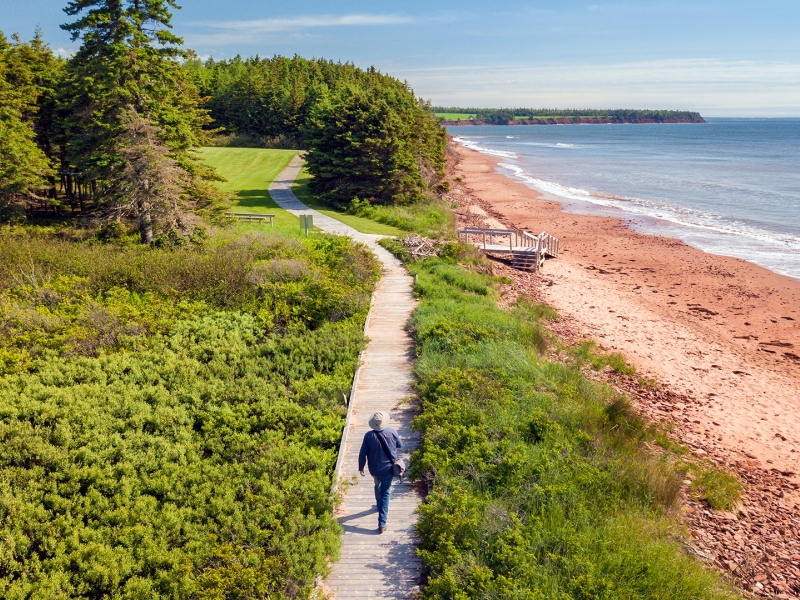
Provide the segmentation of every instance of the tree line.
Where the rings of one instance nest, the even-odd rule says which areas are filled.
[[[64,10],[72,20],[62,26],[81,46],[72,58],[57,57],[38,32],[30,42],[0,34],[0,222],[40,215],[56,217],[84,214],[110,220],[137,219],[142,242],[149,243],[162,232],[186,230],[185,211],[217,206],[223,199],[212,183],[219,178],[194,152],[220,134],[307,149],[308,170],[314,175],[314,191],[329,202],[345,206],[355,198],[378,204],[408,203],[435,191],[442,185],[446,136],[428,105],[417,99],[408,85],[372,68],[364,70],[349,63],[281,57],[199,61],[171,30],[172,11],[178,8],[174,0],[70,0]]]
[[[478,108],[444,107],[436,106],[431,109],[438,113],[472,114],[474,120],[492,124],[505,124],[516,119],[574,119],[599,118],[621,123],[642,122],[677,122],[700,123],[706,122],[698,112],[670,110],[614,109],[543,109],[521,108]]]
[[[412,202],[442,187],[444,179],[444,151],[446,135],[427,104],[418,99],[408,85],[373,68],[361,69],[352,64],[319,59],[308,60],[299,57],[237,58],[226,61],[187,61],[184,66],[202,95],[209,98],[207,106],[215,123],[232,135],[247,137],[251,142],[300,147],[307,150],[307,166],[313,177],[311,189],[333,205],[347,206],[356,198],[378,204],[400,204]]]

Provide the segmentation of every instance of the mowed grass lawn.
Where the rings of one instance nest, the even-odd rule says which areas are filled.
[[[275,225],[279,227],[299,227],[298,218],[277,206],[270,196],[268,190],[269,186],[275,178],[289,163],[296,154],[296,150],[261,149],[257,148],[232,148],[213,147],[201,149],[200,156],[227,180],[218,184],[222,190],[237,193],[233,200],[235,212],[271,213],[275,215]]]
[[[298,218],[279,207],[271,198],[268,191],[269,186],[275,178],[289,163],[296,154],[296,150],[209,147],[201,149],[201,157],[227,180],[218,184],[224,191],[235,192],[234,211],[239,212],[271,213],[276,215],[275,222],[276,227],[299,227]],[[384,235],[405,235],[402,230],[367,219],[346,214],[321,203],[307,186],[312,176],[303,168],[293,187],[294,194],[309,207],[338,220],[364,233]]]

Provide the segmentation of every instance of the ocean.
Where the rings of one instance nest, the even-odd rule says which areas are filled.
[[[637,232],[676,238],[707,252],[742,258],[781,274],[800,279],[800,119],[719,119],[708,119],[708,124],[657,124],[452,127],[448,130],[461,144],[501,159],[501,171],[561,202],[567,211],[622,218]]]

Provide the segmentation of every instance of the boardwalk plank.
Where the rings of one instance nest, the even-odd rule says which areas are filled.
[[[413,282],[401,262],[376,242],[381,236],[363,234],[344,224],[305,206],[291,193],[291,186],[303,164],[297,157],[271,184],[269,190],[274,202],[294,214],[313,214],[314,225],[326,232],[347,236],[368,246],[381,261],[383,273],[375,292],[367,332],[369,342],[363,354],[356,392],[352,400],[352,409],[342,463],[340,480],[350,480],[355,474],[357,482],[349,488],[337,515],[344,530],[340,561],[335,564],[326,582],[337,600],[371,598],[412,599],[418,596],[421,562],[417,556],[414,526],[417,521],[416,510],[421,500],[417,491],[406,482],[393,487],[389,510],[388,531],[381,535],[377,534],[377,518],[371,477],[360,478],[357,474],[357,456],[363,436],[368,430],[368,419],[378,410],[389,411],[391,423],[403,440],[404,446],[401,455],[406,461],[419,442],[419,436],[409,428],[414,411],[398,402],[411,393],[413,357],[413,341],[405,328],[416,304],[413,294]]]

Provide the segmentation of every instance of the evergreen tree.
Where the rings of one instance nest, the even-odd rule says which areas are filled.
[[[356,197],[382,203],[411,201],[423,184],[414,159],[408,128],[413,125],[402,112],[402,98],[398,98],[391,88],[364,89],[356,85],[348,85],[329,94],[324,94],[312,109],[305,131],[305,140],[309,151],[307,159],[308,169],[314,176],[311,187],[330,201],[340,205],[347,205]]]
[[[65,10],[68,15],[78,17],[75,21],[62,27],[83,43],[71,62],[63,102],[68,107],[66,169],[75,169],[83,179],[98,182],[103,202],[129,204],[124,195],[126,188],[124,144],[120,143],[129,123],[131,110],[156,128],[162,145],[170,150],[170,156],[187,175],[184,191],[189,194],[209,191],[200,180],[213,178],[213,173],[199,162],[191,151],[205,141],[203,126],[210,124],[208,112],[201,108],[199,95],[178,61],[187,55],[180,47],[182,40],[170,31],[171,9],[178,8],[174,0],[72,0]]]
[[[122,172],[120,197],[125,200],[117,204],[117,217],[127,213],[137,215],[141,243],[149,244],[153,241],[154,226],[158,225],[167,230],[174,230],[178,223],[178,207],[180,202],[182,178],[184,174],[160,139],[160,130],[134,110],[130,109],[123,117],[124,132],[120,139],[120,151],[125,159],[125,166]]]
[[[445,135],[430,112],[421,105],[406,86],[395,80],[374,74],[363,84],[348,84],[328,94],[321,94],[311,110],[303,132],[308,152],[307,159],[308,169],[314,176],[311,188],[331,203],[346,206],[355,198],[381,204],[391,203],[398,204],[414,202],[442,178]]]
[[[63,146],[63,136],[61,126],[63,115],[59,114],[58,97],[58,90],[64,78],[66,61],[54,55],[50,48],[43,40],[41,32],[37,27],[33,40],[23,43],[15,34],[9,55],[8,80],[14,89],[18,90],[23,99],[22,118],[34,131],[36,143],[48,158],[50,165],[57,165],[61,157]],[[61,205],[57,198],[57,179],[55,169],[51,169],[47,177],[47,197],[42,199],[50,204]]]
[[[15,66],[12,57],[13,48],[0,31],[0,219],[6,219],[20,212],[24,208],[25,202],[35,196],[37,192],[48,185],[45,177],[52,172],[47,158],[35,141],[36,135],[30,123],[25,121],[25,116],[35,109],[35,98],[29,86],[21,85],[14,75],[14,69],[20,70],[20,65]]]
[[[10,47],[9,79],[14,87],[19,90],[24,99],[23,119],[32,126],[36,134],[36,142],[50,159],[58,157],[57,140],[58,136],[57,95],[65,73],[66,61],[54,55],[51,49],[43,40],[41,31],[37,28],[33,40],[23,43],[14,35],[14,44]]]

